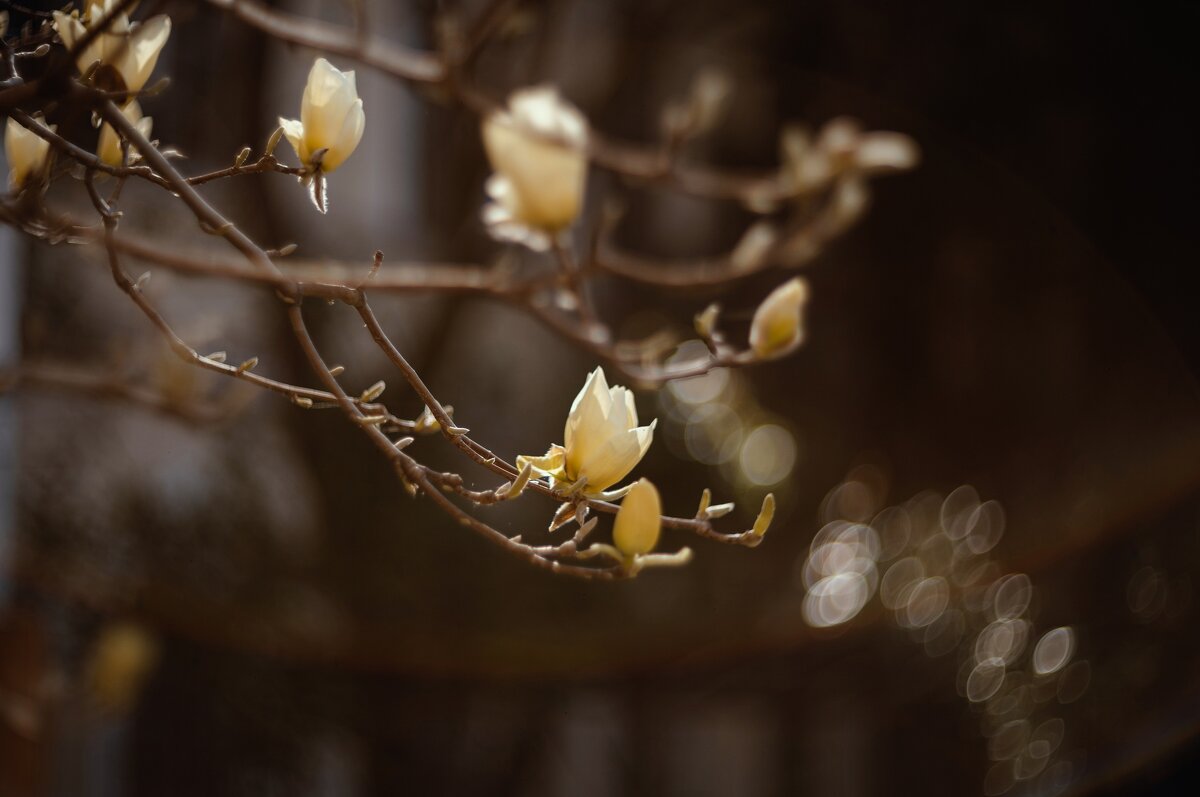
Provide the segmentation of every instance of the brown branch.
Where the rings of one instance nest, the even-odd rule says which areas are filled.
[[[97,103],[95,94],[90,90],[77,87],[74,93],[80,94],[94,105],[103,117],[141,156],[168,184],[172,189],[192,211],[206,231],[222,236],[241,252],[251,264],[269,273],[278,273],[270,257],[236,226],[208,203],[179,173],[169,162],[166,157],[151,144],[121,112],[111,100],[103,99]],[[296,292],[290,288],[280,290],[292,300],[297,300]]]
[[[439,83],[446,78],[446,68],[435,54],[409,50],[377,38],[364,36],[360,30],[335,26],[279,11],[250,0],[208,0],[211,4],[228,12],[243,22],[264,32],[273,38],[296,45],[307,47],[342,56],[402,79],[420,83]]]
[[[183,402],[157,391],[114,378],[111,371],[92,372],[63,364],[27,363],[15,368],[0,372],[0,394],[26,387],[64,391],[98,398],[123,401],[145,407],[155,412],[194,424],[217,424],[230,420],[237,412],[237,407],[221,407],[208,404]]]
[[[322,358],[307,329],[300,303],[288,305],[287,313],[293,333],[312,368],[327,389],[337,397],[339,405],[348,418],[355,422],[393,463],[405,479],[414,484],[436,504],[460,524],[470,529],[504,550],[523,559],[534,566],[557,573],[588,579],[610,580],[628,576],[627,572],[618,566],[602,569],[567,564],[538,554],[534,549],[506,535],[464,511],[449,499],[430,479],[428,470],[416,462],[375,427],[363,423],[361,412],[347,396]]]
[[[617,140],[593,129],[588,136],[588,154],[593,164],[637,182],[664,185],[695,197],[739,202],[756,206],[780,204],[826,191],[837,174],[832,173],[812,182],[800,183],[780,169],[754,171],[730,170],[683,162],[673,141],[652,145]],[[461,74],[447,54],[411,51],[374,37],[364,40],[358,31],[274,10],[255,0],[208,0],[212,4],[277,39],[350,58],[387,74],[413,83],[438,85],[451,93],[465,107],[482,117],[502,104],[473,86],[468,75]],[[497,26],[487,19],[474,33],[461,57],[471,60]]]

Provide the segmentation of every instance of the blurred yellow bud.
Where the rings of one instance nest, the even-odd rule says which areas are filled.
[[[22,126],[11,117],[6,122],[5,139],[5,152],[10,169],[9,184],[14,189],[23,186],[29,178],[39,176],[46,167],[49,151],[49,142]],[[39,113],[33,118],[40,123],[44,124]],[[56,130],[55,126],[49,126],[50,131]]]
[[[121,144],[121,137],[107,122],[102,125],[99,136],[97,148],[97,154],[101,161],[110,166],[117,167],[124,165],[125,159]],[[143,117],[140,105],[135,100],[130,102],[121,110],[125,118],[131,122],[144,137],[149,138],[152,130],[153,122],[152,117]]]
[[[761,303],[753,318],[749,337],[751,348],[762,359],[776,358],[787,354],[799,345],[803,337],[801,311],[808,295],[807,285],[801,278],[793,278],[777,288]]]
[[[131,708],[139,695],[146,678],[153,670],[158,660],[159,650],[157,640],[142,626],[127,621],[107,625],[100,633],[91,650],[88,661],[88,684],[92,698],[102,708],[112,711],[123,712]]]
[[[698,335],[704,340],[710,340],[716,330],[716,325],[720,310],[719,304],[713,303],[706,307],[703,311],[694,316],[694,328]]]
[[[284,134],[295,150],[304,167],[310,170],[329,173],[335,170],[353,153],[362,137],[365,126],[365,116],[362,100],[358,97],[354,70],[343,73],[323,58],[318,58],[311,67],[301,105],[301,116],[300,120],[278,119]]]
[[[127,92],[136,92],[142,89],[149,78],[171,31],[171,20],[165,15],[158,15],[140,23],[131,23],[125,13],[118,13],[110,22],[105,31],[96,36],[75,58],[79,72],[84,73],[97,61],[112,67],[121,78]],[[100,23],[119,0],[88,0],[83,21],[75,12],[69,15],[59,11],[53,12],[53,25],[64,45],[70,49],[87,34],[88,29]]]
[[[757,516],[752,529],[754,535],[761,538],[765,534],[773,520],[776,508],[776,502],[773,493],[768,493],[765,497],[761,506],[759,515]]]
[[[615,546],[627,557],[648,554],[656,547],[659,538],[661,527],[661,501],[658,491],[651,482],[643,478],[638,481],[624,498],[615,519],[613,535]]]
[[[484,221],[496,237],[519,240],[536,249],[545,249],[548,243],[545,233],[554,233],[570,225],[581,211],[587,171],[587,121],[580,111],[560,97],[554,88],[544,86],[518,91],[511,95],[507,110],[492,113],[482,123],[482,134],[487,156],[495,172],[485,186],[493,202],[484,209]],[[522,239],[519,232],[530,228],[537,233]]]
[[[656,420],[640,428],[633,396],[627,388],[619,386],[609,388],[602,368],[597,367],[589,376],[583,388],[573,402],[564,430],[564,473],[567,481],[573,483],[585,478],[584,493],[593,495],[606,489],[625,477],[643,457],[652,441]]]

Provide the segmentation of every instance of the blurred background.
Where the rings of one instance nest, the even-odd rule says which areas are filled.
[[[915,173],[878,182],[868,217],[804,271],[811,288],[806,345],[790,359],[638,394],[641,417],[660,417],[658,437],[639,472],[659,484],[668,514],[690,514],[702,487],[739,504],[731,526],[749,523],[768,489],[781,500],[776,523],[762,546],[746,551],[666,533],[667,548],[693,547],[692,565],[607,585],[550,577],[469,536],[424,501],[409,499],[375,451],[335,413],[309,412],[180,366],[89,250],[45,247],[0,230],[0,365],[80,365],[156,386],[176,403],[164,412],[33,386],[0,397],[0,795],[582,795],[1189,794],[1200,781],[1200,594],[1200,326],[1196,325],[1195,138],[1181,117],[1199,87],[1192,39],[1200,9],[1181,0],[1108,11],[1080,3],[1024,10],[937,1],[915,8],[873,0],[656,2],[530,2],[479,63],[480,83],[492,94],[552,81],[606,134],[653,142],[662,110],[705,67],[719,67],[735,85],[728,116],[687,155],[730,167],[774,167],[782,125],[848,116],[916,138],[924,157]],[[266,247],[298,242],[301,256],[356,260],[493,262],[500,251],[478,221],[486,173],[476,117],[439,97],[360,68],[368,125],[360,150],[330,181],[331,213],[320,219],[294,180],[278,174],[213,184],[206,194]],[[512,458],[558,440],[570,401],[595,362],[515,308],[476,299],[419,296],[376,300],[383,323],[435,392],[482,442]],[[160,140],[185,152],[189,172],[226,166],[244,144],[261,147],[280,115],[295,116],[312,52],[280,46],[204,3],[167,4],[176,27],[158,68],[173,84],[144,105]],[[156,271],[148,292],[188,342],[295,382],[307,376],[270,292]],[[738,207],[627,187],[596,173],[592,193],[619,195],[630,208],[617,234],[627,247],[670,258],[715,254],[736,242],[748,218]],[[629,337],[668,325],[686,333],[693,313],[719,298],[735,330],[783,275],[771,272],[724,291],[658,291],[613,280],[596,291],[599,311]],[[318,342],[356,390],[385,377],[393,406],[414,416],[419,409],[346,307],[316,313]],[[203,243],[193,221],[146,186],[128,186],[121,204],[137,229],[171,241]],[[430,48],[438,2],[367,3],[375,35]],[[538,538],[549,506],[532,498],[482,511],[500,528]],[[423,462],[493,485],[432,437],[412,449]],[[334,1],[281,3],[296,12],[344,23],[348,8]],[[48,201],[84,216],[88,206],[77,182],[63,179]],[[77,142],[93,135],[85,119],[52,119]],[[13,4],[13,28],[30,16]]]

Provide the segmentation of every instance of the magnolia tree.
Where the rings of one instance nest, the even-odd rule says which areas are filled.
[[[630,388],[610,384],[605,369],[636,388],[648,390],[717,369],[746,367],[792,354],[804,340],[802,313],[809,294],[805,280],[787,275],[817,257],[827,243],[850,228],[866,209],[871,177],[911,168],[918,158],[912,141],[897,133],[865,132],[851,120],[836,119],[815,132],[796,125],[780,132],[780,164],[760,173],[727,171],[681,158],[684,145],[719,124],[723,102],[735,87],[715,73],[702,73],[689,95],[663,109],[661,140],[639,145],[605,136],[552,85],[530,86],[496,98],[479,85],[471,67],[519,4],[499,0],[469,14],[445,11],[433,50],[409,50],[356,29],[292,15],[252,0],[211,0],[212,6],[278,40],[317,51],[302,97],[280,101],[280,112],[299,110],[299,119],[282,117],[259,153],[246,146],[225,169],[190,175],[168,141],[157,141],[139,100],[171,88],[154,70],[173,30],[166,13],[133,18],[132,0],[89,0],[84,7],[55,12],[41,24],[4,32],[0,106],[7,116],[5,146],[10,172],[0,219],[45,244],[99,247],[112,279],[180,359],[192,366],[252,385],[294,403],[298,412],[326,409],[345,415],[347,433],[366,435],[410,495],[425,495],[458,524],[536,567],[590,579],[630,578],[648,567],[685,565],[691,550],[659,551],[660,532],[664,527],[739,546],[758,546],[772,521],[776,501],[769,493],[748,530],[724,530],[715,522],[734,508],[698,488],[699,506],[688,516],[665,515],[658,489],[635,471],[654,440],[656,420],[641,424]],[[481,141],[492,168],[479,218],[497,246],[529,249],[541,268],[412,266],[378,251],[360,267],[292,268],[287,258],[297,247],[267,248],[206,198],[201,186],[221,180],[296,177],[321,216],[338,193],[338,173],[366,133],[378,135],[357,92],[353,62],[418,86],[432,87],[478,117]],[[374,295],[416,291],[485,293],[516,304],[599,361],[568,409],[561,441],[527,454],[489,449],[488,435],[437,398],[371,308]],[[272,290],[314,382],[298,385],[272,377],[270,362],[227,362],[225,352],[202,353],[189,344],[143,290],[150,272],[134,278],[126,263],[133,258],[166,269]],[[722,257],[663,265],[614,244],[611,206],[587,193],[588,177],[604,171],[629,185],[660,187],[698,198],[737,202],[755,217],[736,245]],[[598,278],[669,288],[720,288],[767,270],[780,273],[779,286],[762,298],[744,339],[722,330],[720,305],[713,304],[693,318],[696,344],[663,346],[659,337],[620,341],[593,302],[588,286]],[[341,303],[359,315],[366,333],[425,406],[419,417],[405,418],[388,409],[383,378],[357,395],[343,386],[343,367],[330,364],[308,329],[306,302]],[[161,189],[163,202],[182,203],[204,231],[232,250],[226,259],[188,255],[166,241],[122,230],[121,188],[133,180]],[[476,507],[520,499],[546,501],[550,530],[574,529],[559,543],[537,546],[480,520]],[[461,474],[424,465],[410,447],[418,435],[435,436],[496,476],[496,487],[476,490]],[[67,108],[89,112],[100,133],[87,143],[60,134],[54,118]],[[72,217],[46,197],[52,182],[87,197],[93,218]],[[157,403],[163,399],[141,384],[108,384],[105,391],[136,402]],[[605,515],[614,516],[609,532],[600,527]]]

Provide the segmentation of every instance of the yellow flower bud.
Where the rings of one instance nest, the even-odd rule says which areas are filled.
[[[587,121],[578,110],[560,97],[555,89],[545,86],[516,91],[510,98],[507,110],[491,114],[482,122],[482,136],[488,158],[495,172],[486,186],[493,203],[484,209],[484,220],[498,237],[516,238],[504,228],[513,226],[553,233],[570,225],[581,211],[587,171]]]
[[[659,538],[661,527],[661,501],[658,491],[651,482],[643,478],[636,483],[623,500],[616,516],[613,534],[615,546],[627,557],[648,554],[656,547]]]
[[[124,165],[124,157],[121,145],[121,137],[107,122],[102,125],[99,136],[97,148],[97,154],[101,161],[110,166],[117,167]],[[131,101],[122,109],[122,114],[129,120],[144,137],[149,138],[152,130],[153,121],[151,117],[143,117],[140,105],[135,101]]]
[[[94,644],[88,660],[88,684],[91,696],[101,708],[111,711],[127,711],[138,697],[147,677],[156,666],[159,654],[158,641],[141,626],[126,621],[105,626]]]
[[[24,185],[29,178],[39,176],[46,166],[49,152],[49,142],[24,127],[10,117],[7,121],[5,133],[5,151],[10,170],[9,183],[12,188],[18,188]],[[35,119],[41,123],[41,118],[39,114]],[[55,126],[50,126],[50,130],[55,130]]]
[[[279,119],[280,125],[304,166],[309,169],[330,173],[339,167],[356,149],[365,128],[365,115],[362,101],[357,95],[355,71],[342,72],[323,58],[317,58],[310,71],[301,104],[301,116],[299,120]]]
[[[778,287],[763,301],[755,313],[750,330],[750,346],[761,359],[781,357],[796,348],[803,339],[801,312],[808,295],[807,283],[797,277]]]
[[[698,335],[704,340],[710,340],[716,330],[716,325],[720,310],[719,304],[713,303],[706,307],[703,311],[694,316],[694,328]]]
[[[764,498],[759,514],[756,518],[752,530],[753,534],[761,538],[769,528],[774,518],[776,507],[776,502],[773,493],[768,493]]]

